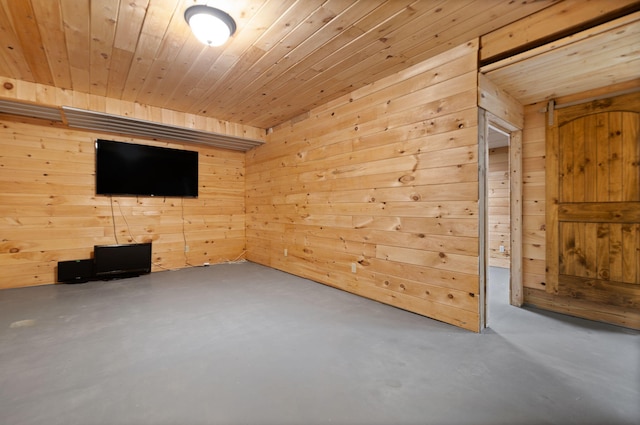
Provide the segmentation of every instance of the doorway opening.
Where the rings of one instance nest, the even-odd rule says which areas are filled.
[[[487,250],[488,267],[486,293],[487,317],[487,322],[499,320],[501,310],[510,304],[511,258],[511,197],[510,166],[510,133],[489,123],[487,143],[488,154],[487,159]]]
[[[499,296],[507,299],[502,301],[502,306],[521,306],[523,302],[522,259],[522,130],[486,111],[481,110],[479,117],[482,130],[479,140],[480,158],[480,244],[481,248],[480,265],[481,329],[488,327],[490,319],[490,302],[494,292]],[[501,286],[492,287],[494,281]]]

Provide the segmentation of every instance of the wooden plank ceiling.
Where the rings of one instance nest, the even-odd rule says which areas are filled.
[[[266,128],[272,127],[353,90],[550,6],[558,0],[225,0],[205,2],[228,12],[236,21],[238,30],[228,43],[219,48],[204,46],[193,37],[183,17],[184,9],[193,4],[204,4],[205,0],[0,0],[0,76],[48,85]]]
[[[562,39],[491,64],[480,68],[482,72],[494,83],[507,92],[523,105],[532,104],[599,88],[627,83],[628,88],[636,90],[640,84],[640,11],[622,17]]]

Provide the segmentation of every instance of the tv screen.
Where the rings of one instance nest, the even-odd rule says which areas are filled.
[[[142,145],[98,139],[96,143],[96,193],[104,195],[123,195],[177,197],[198,197],[198,152],[160,147]]]

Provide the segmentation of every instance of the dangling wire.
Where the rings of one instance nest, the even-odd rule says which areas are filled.
[[[181,208],[182,228],[182,232],[184,244],[183,249],[185,260],[185,265],[193,267],[193,265],[189,263],[186,246],[187,248],[187,243],[185,226],[184,205],[184,198],[181,198]]]
[[[124,214],[123,213],[121,206],[122,205],[118,202],[119,209],[121,216],[126,224],[127,230],[131,239],[134,243],[138,243],[131,233],[131,230],[127,220]]]
[[[118,244],[119,244],[118,240],[117,235],[115,220],[115,216],[113,206],[113,197],[114,196],[110,195],[110,202],[112,217],[112,221],[114,236],[117,245]]]

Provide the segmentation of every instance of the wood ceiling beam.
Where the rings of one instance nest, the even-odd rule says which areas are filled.
[[[595,0],[565,0],[554,4],[533,14],[481,37],[480,56],[480,65],[484,66],[523,52],[566,37],[624,16],[640,10],[640,0],[599,1]]]

